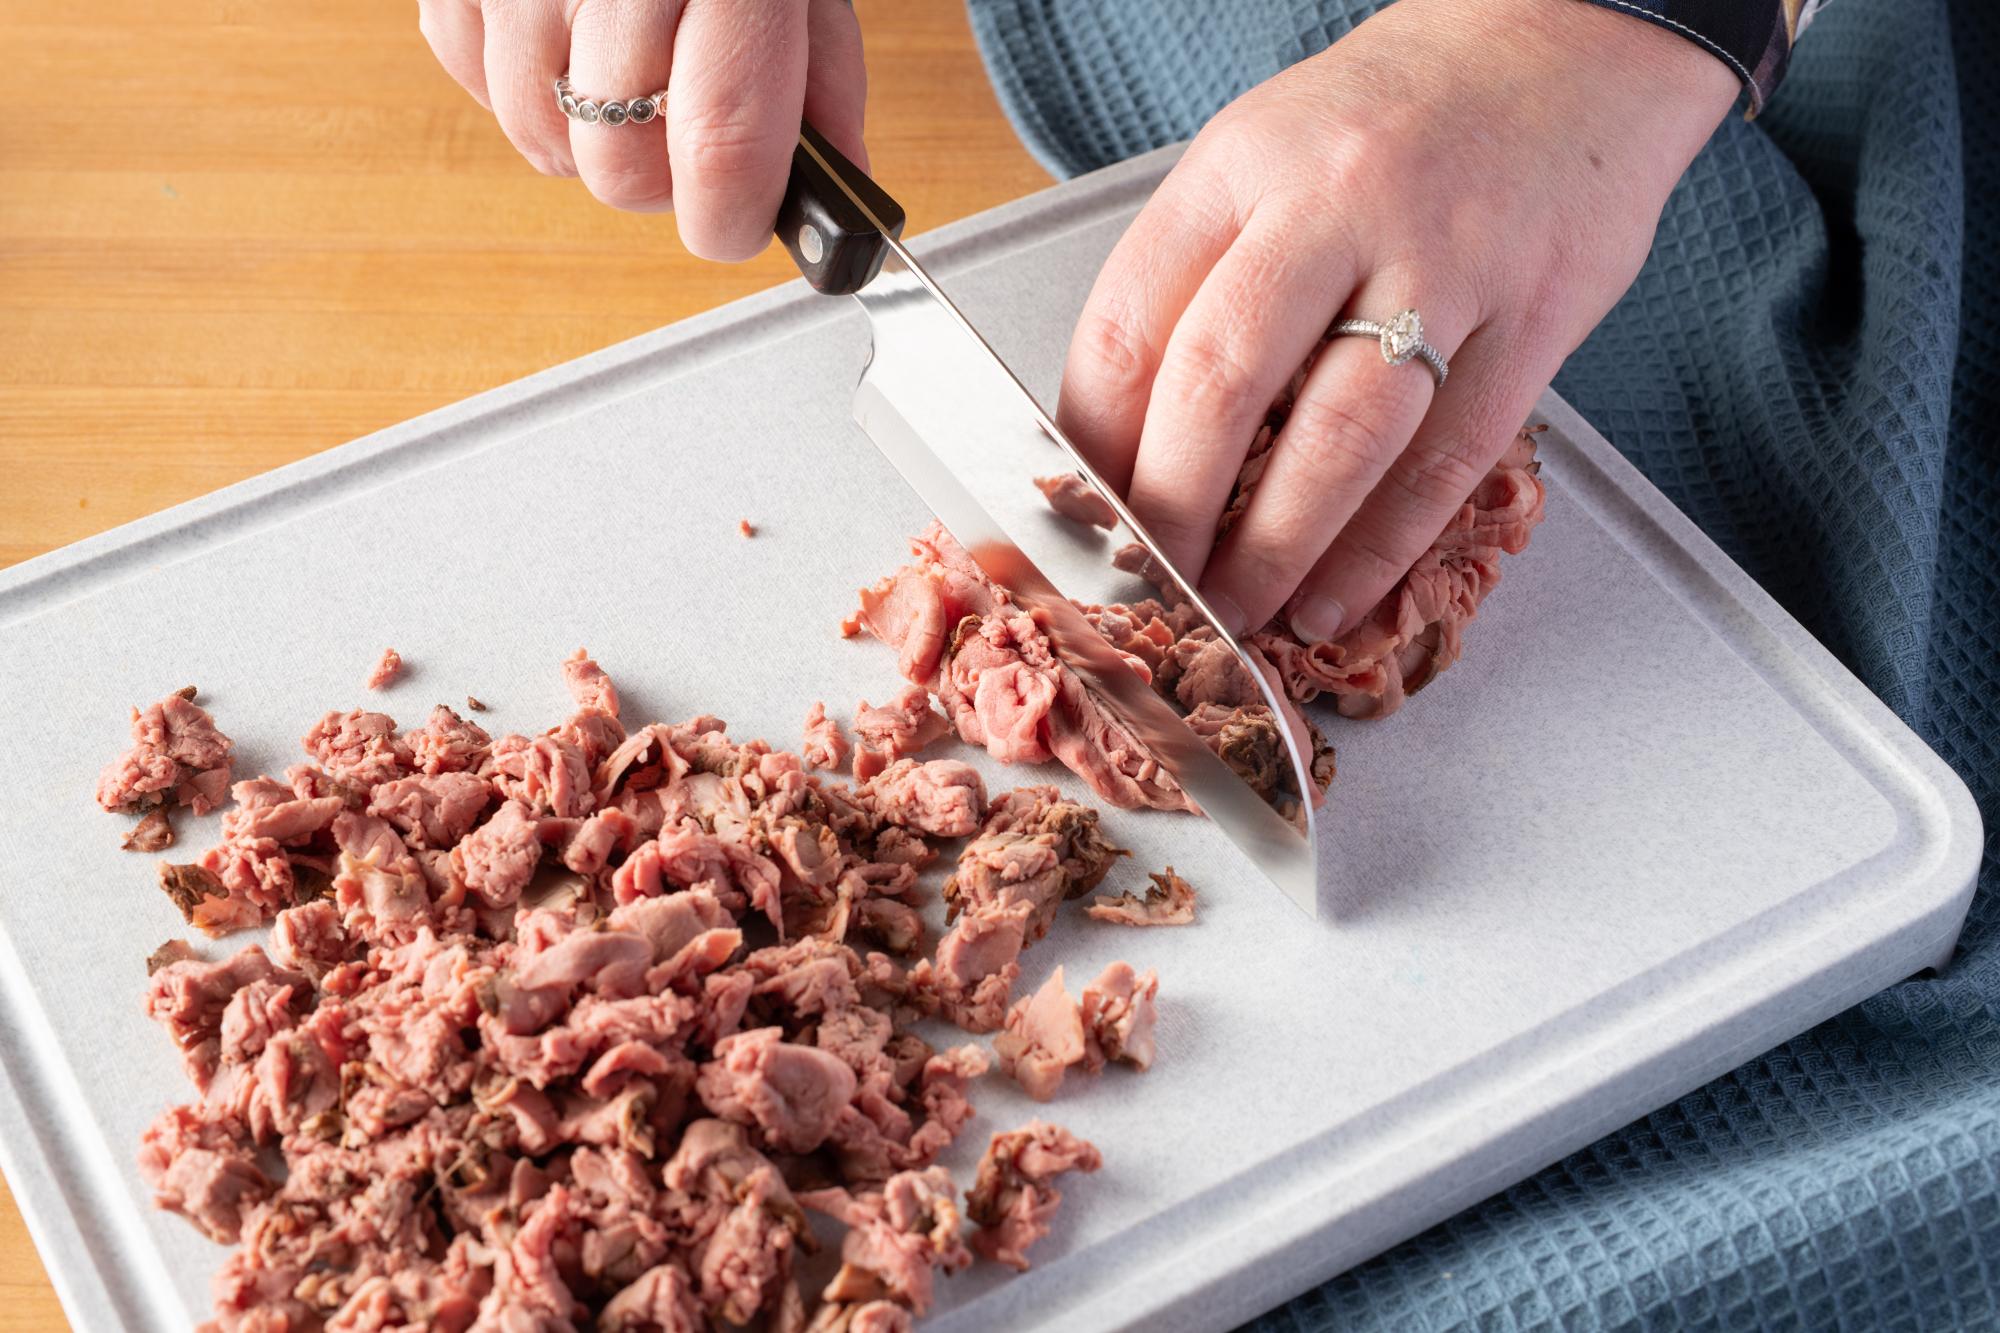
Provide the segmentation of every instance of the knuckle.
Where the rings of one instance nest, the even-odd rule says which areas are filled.
[[[1384,430],[1369,420],[1369,413],[1356,410],[1327,394],[1305,394],[1294,404],[1283,431],[1283,443],[1325,484],[1334,484],[1346,479],[1363,477],[1379,469],[1394,449]]]
[[[769,138],[755,127],[744,112],[726,109],[697,115],[678,124],[674,156],[676,169],[714,188],[737,189],[762,183],[775,172]]]
[[[1269,407],[1272,394],[1264,391],[1254,370],[1224,346],[1207,339],[1195,339],[1178,351],[1170,390],[1171,398],[1197,417],[1206,420],[1224,420],[1260,414]]]
[[[1454,445],[1431,454],[1413,466],[1392,468],[1390,474],[1393,482],[1424,510],[1447,515],[1465,500],[1477,486],[1485,471],[1463,445]]]
[[[1113,308],[1087,310],[1080,321],[1074,340],[1080,366],[1089,377],[1112,383],[1127,383],[1143,379],[1154,368],[1155,351],[1138,331],[1134,322],[1123,308]]]
[[[1342,574],[1359,582],[1388,585],[1406,574],[1422,553],[1422,548],[1406,554],[1395,533],[1383,530],[1378,524],[1357,518],[1342,535]]]
[[[601,202],[613,207],[630,211],[655,211],[670,206],[672,201],[672,186],[667,172],[656,165],[642,168],[602,168],[591,171],[584,178],[590,193]],[[549,174],[563,174],[544,167]]]

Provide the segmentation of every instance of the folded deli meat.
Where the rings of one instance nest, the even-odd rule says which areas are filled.
[[[1051,1122],[992,1130],[970,1182],[938,1161],[969,1129],[980,1078],[1011,1078],[1034,1099],[1058,1102],[1080,1080],[1135,1077],[1155,1061],[1160,978],[1122,961],[1072,983],[1058,965],[1023,987],[1023,960],[1073,899],[1075,929],[1190,925],[1197,890],[1169,868],[1145,881],[1090,808],[1043,784],[990,794],[977,769],[933,749],[951,734],[1007,763],[1061,762],[1112,805],[1185,809],[1174,782],[1052,652],[1045,634],[936,527],[913,542],[914,559],[865,593],[853,622],[893,648],[905,687],[836,717],[814,702],[797,753],[734,737],[716,717],[635,725],[610,677],[583,651],[560,664],[573,709],[544,732],[497,734],[442,704],[411,727],[372,709],[329,712],[306,727],[290,767],[233,781],[234,747],[190,687],[132,715],[130,749],[106,766],[95,794],[104,808],[138,817],[124,845],[157,854],[176,846],[170,811],[223,811],[207,847],[158,860],[158,886],[190,925],[212,936],[268,925],[268,939],[213,958],[176,939],[149,958],[145,1009],[174,1043],[194,1092],[145,1131],[138,1164],[157,1201],[230,1250],[214,1282],[214,1330],[694,1330],[750,1326],[782,1333],[891,1333],[928,1312],[941,1281],[977,1262],[1025,1268],[1063,1198],[1057,1178],[1100,1168],[1100,1150]],[[1384,716],[1458,657],[1465,625],[1542,513],[1532,437],[1524,433],[1420,564],[1358,628],[1333,643],[1303,644],[1274,628],[1252,637],[1289,714],[1275,717],[1228,651],[1193,624],[1164,578],[1155,597],[1081,609],[1125,659],[1248,781],[1278,791],[1286,726],[1311,746],[1317,800],[1333,775],[1331,748],[1291,705],[1326,693],[1349,716]],[[1101,522],[1080,479],[1045,480],[1058,511]],[[1280,410],[1244,470],[1239,493],[1254,486]],[[386,656],[370,687],[401,686]],[[941,895],[942,933],[925,917]]]
[[[911,541],[913,560],[861,593],[859,610],[846,624],[895,648],[903,677],[933,696],[960,737],[1005,762],[1061,761],[1106,802],[1123,807],[1186,808],[1186,798],[1172,778],[1118,722],[1088,685],[1056,657],[1047,636],[939,525]],[[1287,699],[1301,703],[1331,693],[1341,714],[1356,718],[1386,716],[1461,656],[1465,627],[1500,578],[1500,556],[1522,551],[1543,515],[1545,496],[1535,455],[1535,431],[1524,429],[1417,564],[1358,625],[1335,641],[1303,643],[1278,621],[1249,637],[1250,652]],[[1334,776],[1333,755],[1316,725],[1299,713],[1275,718],[1234,654],[1197,621],[1182,595],[1135,544],[1116,553],[1114,563],[1155,583],[1158,597],[1080,609],[1140,677],[1177,706],[1224,760],[1269,799],[1278,790],[1285,760],[1280,727],[1289,727],[1310,759],[1315,801]],[[1257,437],[1223,521],[1225,531],[1249,501],[1288,406],[1282,401]],[[1080,478],[1044,486],[1058,514],[1075,516]]]

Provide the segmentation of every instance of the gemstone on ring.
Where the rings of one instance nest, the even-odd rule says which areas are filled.
[[[1382,326],[1380,337],[1381,353],[1386,363],[1400,366],[1413,358],[1424,343],[1422,325],[1417,312],[1414,308],[1400,311]]]
[[[628,119],[631,123],[640,124],[648,123],[656,117],[658,109],[651,97],[638,97],[631,100],[627,106]]]
[[[578,118],[578,101],[572,92],[564,92],[561,97],[559,104],[566,117],[573,120]]]
[[[593,100],[586,99],[577,102],[577,119],[585,123],[596,123],[600,116],[600,106]]]
[[[599,120],[602,124],[614,126],[624,123],[628,116],[628,109],[623,102],[614,100],[603,104],[599,112]]]

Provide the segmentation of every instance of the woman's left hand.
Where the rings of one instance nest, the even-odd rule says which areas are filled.
[[[1579,0],[1399,0],[1337,43],[1237,99],[1207,125],[1120,242],[1096,282],[1070,348],[1059,413],[1061,424],[1233,629],[1257,629],[1283,609],[1302,639],[1329,639],[1358,622],[1424,552],[1506,446],[1561,363],[1628,287],[1644,258],[1669,191],[1735,99],[1740,85],[1723,63],[1675,34]],[[1386,319],[1407,306],[1420,311],[1426,337],[1451,363],[1441,391],[1422,362],[1387,365],[1373,339],[1337,337],[1313,366],[1247,510],[1217,547],[1214,536],[1234,480],[1269,405],[1336,318]]]

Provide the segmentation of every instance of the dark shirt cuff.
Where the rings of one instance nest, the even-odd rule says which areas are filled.
[[[1749,115],[1759,112],[1783,79],[1794,42],[1824,0],[1587,0],[1592,3],[1642,18],[1698,44],[1729,66],[1745,86],[1749,96]]]

